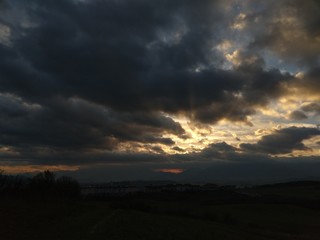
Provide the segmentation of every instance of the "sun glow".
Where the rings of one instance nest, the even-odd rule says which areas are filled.
[[[180,174],[184,172],[185,170],[186,169],[175,168],[171,168],[169,169],[155,169],[152,171],[156,172],[167,173],[176,174]]]

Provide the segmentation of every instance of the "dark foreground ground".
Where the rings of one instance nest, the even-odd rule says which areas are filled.
[[[0,240],[23,239],[23,240],[52,239],[66,239],[70,240],[93,239],[123,240],[140,239],[176,239],[220,239],[293,239],[320,239],[320,189],[319,184],[312,183],[294,184],[284,184],[237,190],[223,190],[207,193],[168,193],[131,196],[121,198],[71,201],[53,200],[37,200],[12,198],[0,199]]]

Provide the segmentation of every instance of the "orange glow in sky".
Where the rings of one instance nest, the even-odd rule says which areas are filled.
[[[185,170],[186,169],[181,169],[171,168],[169,169],[157,169],[153,171],[157,172],[168,173],[176,174],[180,174],[184,172]]]
[[[0,170],[4,170],[4,173],[7,174],[13,174],[28,173],[32,173],[41,172],[47,170],[54,172],[57,171],[75,171],[79,170],[79,166],[75,166],[59,165],[27,165],[23,166],[0,166]]]

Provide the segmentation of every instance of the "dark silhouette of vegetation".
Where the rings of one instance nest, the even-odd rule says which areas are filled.
[[[128,195],[117,195],[94,199],[83,198],[78,200],[73,198],[79,196],[79,184],[74,179],[67,177],[58,177],[50,171],[41,172],[29,178],[20,176],[5,175],[1,170],[0,179],[0,196],[16,196],[25,196],[30,199],[16,197],[0,198],[0,212],[4,217],[0,223],[1,239],[107,239],[241,239],[267,239],[314,240],[319,239],[320,229],[319,219],[320,213],[319,205],[320,199],[319,184],[311,182],[299,183],[277,184],[237,189],[223,187],[213,191],[201,192],[177,192],[143,193]],[[69,199],[73,200],[62,201],[59,199]],[[39,198],[42,202],[32,200]]]
[[[25,192],[25,189],[27,184],[26,179],[21,176],[17,175],[18,176],[13,176],[5,175],[3,170],[0,170],[0,192],[2,196],[5,195],[11,195],[13,196],[20,195]]]
[[[0,170],[0,192],[1,196],[13,196],[37,198],[42,200],[46,199],[61,198],[67,199],[78,198],[80,197],[80,187],[77,181],[70,177],[64,176],[57,178],[55,174],[49,170],[39,173],[32,177],[28,178],[19,175],[13,176],[4,174],[4,170]]]
[[[29,182],[28,186],[29,190],[32,194],[33,195],[38,195],[42,197],[43,198],[47,198],[45,197],[51,196],[56,194],[55,187],[55,182],[56,182],[55,178],[55,174],[47,170],[42,173],[39,173],[30,179],[29,178]]]
[[[78,182],[74,179],[70,177],[66,176],[63,176],[57,179],[55,184],[56,186],[56,190],[59,196],[65,198],[78,198],[80,195],[80,187]]]

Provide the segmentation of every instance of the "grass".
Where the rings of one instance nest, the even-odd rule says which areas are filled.
[[[5,199],[0,197],[0,239],[9,240],[65,240],[105,240],[142,240],[146,239],[159,240],[181,239],[185,240],[194,239],[259,240],[273,239],[286,240],[319,240],[320,232],[319,184],[300,183],[265,186],[241,190],[244,192],[226,191],[219,191],[207,193],[187,193],[183,194],[169,193],[150,195],[141,195],[112,199],[108,201],[64,201],[60,200],[42,201],[23,200],[16,197]],[[249,197],[248,193],[259,197]]]
[[[292,182],[294,183],[275,184],[271,185],[260,186],[245,190],[246,192],[251,193],[262,195],[275,195],[283,198],[290,199],[316,200],[320,200],[320,183],[318,182],[315,183],[311,182],[300,182],[296,183]]]
[[[136,210],[132,207],[124,209],[116,207],[108,202],[81,201],[71,202],[62,201],[42,202],[15,200],[2,200],[0,207],[0,239],[11,240],[62,239],[75,240],[90,239],[126,240],[135,239],[160,239],[187,239],[258,239],[317,239],[320,234],[319,211],[303,208],[298,206],[286,205],[259,204],[213,205],[197,205],[190,203],[169,202],[144,200],[143,205],[149,204],[153,207],[144,209]]]

